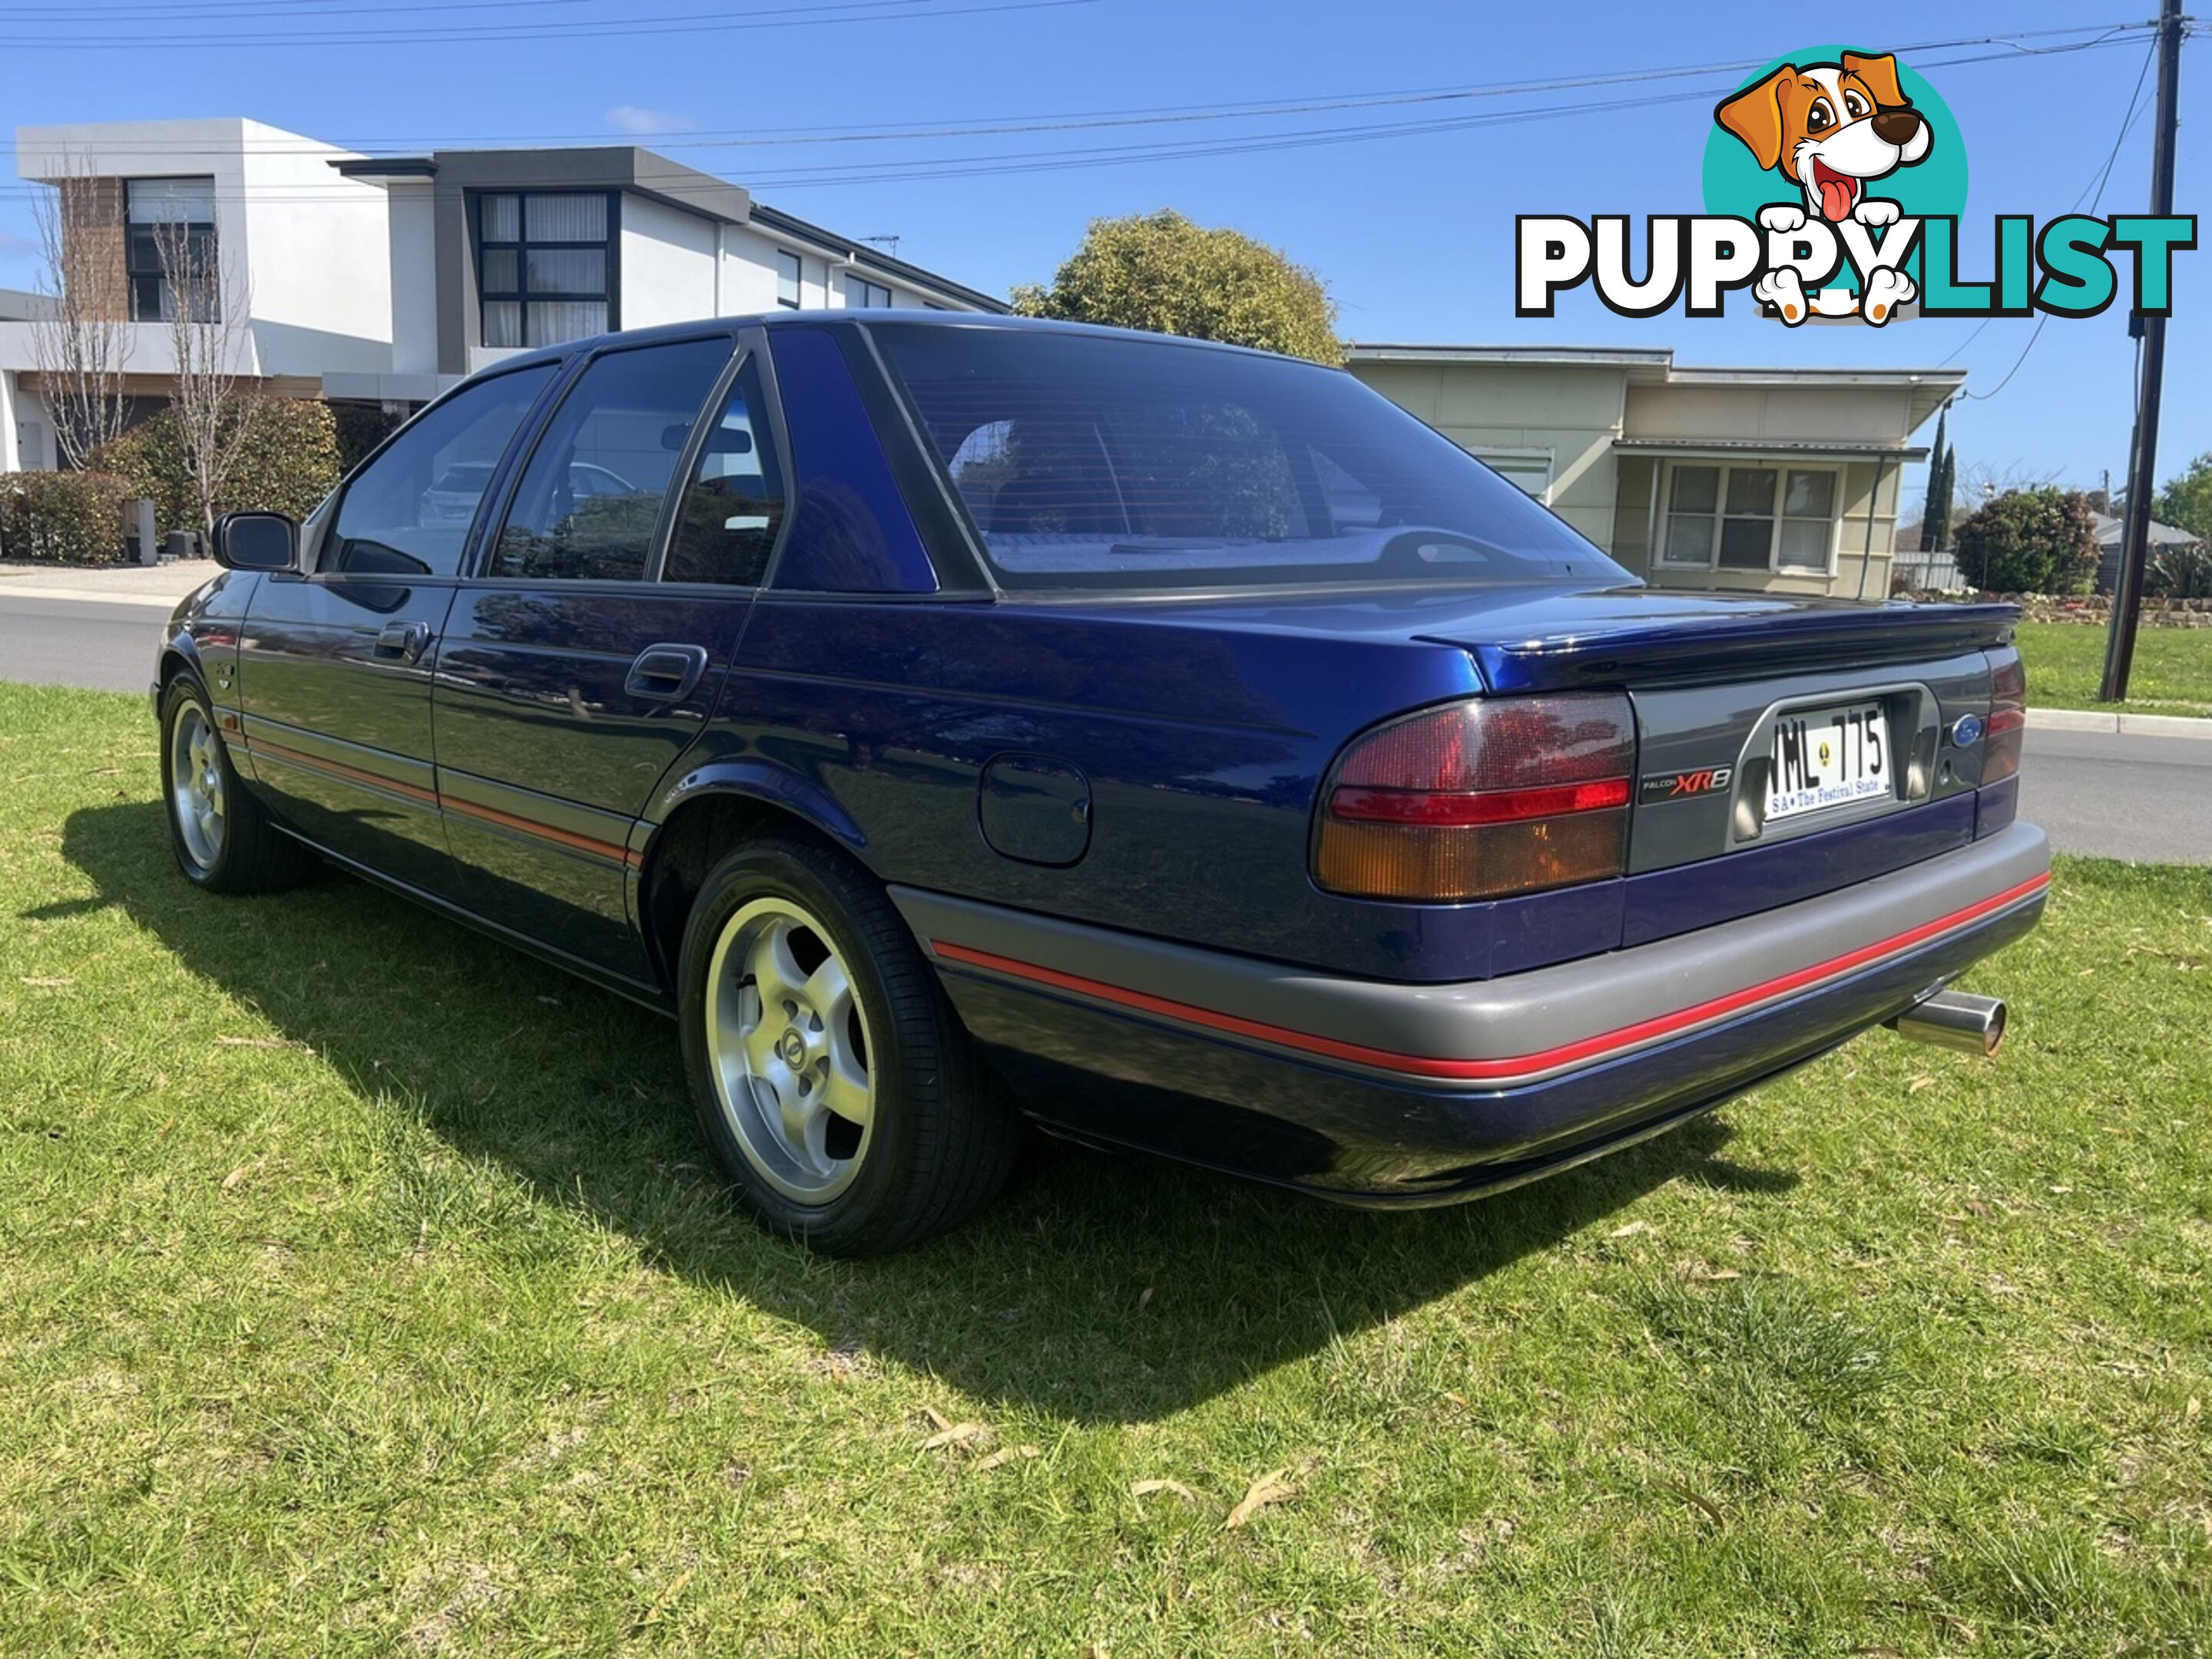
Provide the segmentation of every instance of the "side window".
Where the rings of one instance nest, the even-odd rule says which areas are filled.
[[[592,362],[548,422],[522,477],[486,574],[497,578],[641,580],[647,570],[653,535],[678,458],[733,345],[726,337],[611,352]]]
[[[742,368],[716,422],[706,434],[696,467],[683,496],[663,576],[665,580],[752,586],[761,580],[785,512],[785,490],[765,415],[757,366],[750,361]]]
[[[466,534],[497,464],[529,409],[554,374],[554,365],[544,365],[497,376],[463,390],[416,419],[348,486],[333,526],[322,570],[382,574],[451,576],[457,572]]]

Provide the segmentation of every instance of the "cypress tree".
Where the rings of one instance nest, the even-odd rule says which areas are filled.
[[[1924,551],[1940,551],[1948,527],[1951,505],[1955,458],[1948,447],[1947,439],[1948,408],[1939,417],[1939,426],[1930,460],[1920,542]]]

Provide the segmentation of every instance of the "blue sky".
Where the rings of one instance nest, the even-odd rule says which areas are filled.
[[[1736,78],[1723,72],[1572,90],[1139,125],[824,143],[823,131],[1024,125],[1273,100],[1308,102],[1755,60],[1791,49],[1808,29],[1771,6],[1330,4],[1285,0],[520,0],[368,9],[339,0],[0,0],[11,71],[1,125],[238,113],[363,149],[471,142],[642,142],[753,187],[760,198],[853,235],[898,234],[901,255],[990,292],[1048,276],[1092,217],[1170,206],[1273,242],[1321,273],[1341,305],[1340,333],[1363,340],[1668,345],[1698,363],[1964,364],[1980,398],[1954,412],[1963,467],[2091,485],[2124,469],[2131,414],[2131,355],[2122,315],[2051,323],[2002,390],[2036,324],[1930,320],[1786,331],[1738,303],[1725,319],[1622,320],[1578,292],[1548,321],[1513,317],[1511,227],[1516,212],[1694,212],[1712,95]],[[2142,35],[2094,50],[1936,66],[1992,49],[1960,46],[1909,54],[1953,107],[1972,156],[1965,246],[1985,250],[1990,215],[2064,212],[2105,162],[2145,58]],[[2154,0],[2012,0],[2011,4],[1933,4],[1884,14],[1862,33],[1869,48],[2142,21]],[[2212,447],[2211,251],[2180,256],[2160,472]],[[2199,43],[2184,55],[2179,210],[2195,210],[2212,161],[2212,64]],[[2107,214],[2148,205],[2149,84],[2102,203]],[[30,281],[29,210],[20,190],[0,190],[0,286]],[[1187,153],[1068,167],[1069,152],[1176,144]],[[858,167],[935,175],[833,183],[809,170]],[[404,40],[304,44],[298,36],[337,31],[404,31]],[[492,44],[422,36],[470,28],[547,32]],[[1420,122],[1427,128],[1348,142],[1272,143]],[[1436,125],[1506,109],[1556,113],[1491,125]]]

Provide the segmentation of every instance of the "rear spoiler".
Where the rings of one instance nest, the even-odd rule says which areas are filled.
[[[1474,656],[1490,690],[1499,693],[1568,689],[1706,682],[1784,672],[1926,659],[2008,644],[2021,608],[2005,603],[1884,605],[1783,616],[1684,617],[1498,644],[1449,641]]]

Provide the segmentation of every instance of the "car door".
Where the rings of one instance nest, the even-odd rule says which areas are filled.
[[[353,476],[303,536],[306,572],[269,575],[258,584],[244,624],[238,667],[243,744],[258,784],[295,829],[328,850],[431,894],[449,894],[453,875],[435,797],[430,694],[443,630],[480,498],[532,405],[551,386],[559,365],[542,362],[465,386],[414,419]]]
[[[447,623],[435,702],[439,788],[468,904],[484,916],[600,969],[643,981],[651,971],[630,916],[634,832],[659,783],[712,714],[755,590],[783,517],[781,472],[764,416],[760,369],[728,331],[696,337],[613,347],[595,355],[572,380],[536,440]]]

